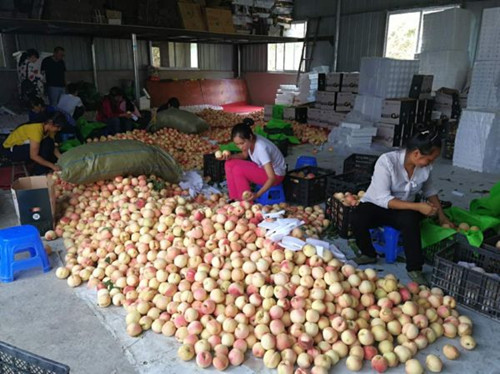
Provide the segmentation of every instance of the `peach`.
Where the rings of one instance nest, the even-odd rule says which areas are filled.
[[[387,359],[380,355],[377,355],[372,358],[371,363],[372,369],[379,373],[382,373],[386,371],[388,367],[388,364]]]
[[[475,339],[471,336],[469,335],[465,335],[460,338],[460,343],[462,347],[468,350],[472,350],[476,347],[476,343]]]
[[[351,330],[346,330],[341,333],[341,339],[343,343],[347,345],[351,345],[355,343],[357,340],[356,334]]]
[[[361,344],[366,346],[371,345],[372,345],[374,341],[374,337],[370,330],[366,329],[360,329],[358,333],[358,339]]]
[[[395,367],[399,364],[399,360],[397,355],[393,352],[386,352],[388,353],[384,353],[383,356],[386,360],[388,364],[389,367]]]
[[[407,324],[403,325],[402,330],[402,332],[407,338],[411,340],[415,339],[418,335],[419,334],[419,330],[417,326],[413,324],[409,323],[411,324]]]
[[[444,336],[450,338],[455,338],[457,334],[457,327],[453,324],[448,322],[443,324]]]
[[[462,336],[471,335],[472,333],[472,327],[470,324],[466,323],[460,323],[458,326],[458,335],[462,337]]]
[[[421,364],[417,359],[411,359],[405,362],[405,370],[406,374],[424,374],[424,369]]]
[[[378,346],[378,348],[381,354],[382,354],[393,351],[394,347],[392,342],[388,340],[383,340],[385,341],[380,342]]]
[[[346,366],[348,370],[356,372],[361,370],[363,365],[363,359],[356,356],[349,356],[346,361]]]
[[[410,301],[406,301],[403,305],[401,309],[402,309],[403,313],[411,317],[412,317],[418,314],[418,307],[415,302]]]
[[[376,348],[373,346],[365,346],[363,347],[364,353],[364,357],[366,360],[370,360],[375,356],[376,356],[378,352]]]
[[[402,345],[399,345],[394,348],[394,353],[396,354],[399,361],[399,362],[404,363],[409,360],[412,356],[412,354],[410,350],[406,347]]]
[[[216,355],[213,359],[213,365],[216,369],[220,371],[224,371],[229,365],[229,361],[227,356],[223,355]]]
[[[269,350],[267,351],[266,351],[263,357],[263,361],[265,366],[268,368],[272,369],[277,367],[281,361],[281,358],[280,353],[274,350]]]
[[[458,358],[460,355],[460,353],[458,349],[454,346],[450,344],[445,344],[447,345],[444,345],[442,350],[445,357],[450,360],[454,360]]]
[[[349,354],[349,356],[356,356],[362,358],[360,359],[364,359],[364,351],[362,346],[358,345],[353,345],[355,346],[350,347]]]
[[[437,373],[441,372],[443,367],[443,364],[441,360],[438,356],[432,354],[428,354],[430,355],[427,355],[425,363],[428,370],[432,372]]]
[[[198,366],[202,368],[206,368],[210,366],[212,363],[212,355],[207,351],[202,351],[204,352],[199,352],[196,356],[196,362]]]

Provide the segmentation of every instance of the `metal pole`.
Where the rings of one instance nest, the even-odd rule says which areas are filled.
[[[94,84],[96,88],[97,91],[99,91],[98,83],[97,66],[96,61],[95,42],[93,37],[91,40],[91,52],[92,64],[93,76]]]
[[[242,70],[241,59],[241,44],[237,44],[237,78],[241,78],[241,72],[242,74],[241,68]]]
[[[338,60],[339,38],[340,23],[341,13],[341,0],[337,0],[337,6],[335,20],[335,29],[334,50],[333,69],[333,73],[337,71]]]
[[[152,52],[153,45],[152,41],[148,41],[149,58],[149,65],[152,66],[153,66],[153,58],[154,60],[153,54],[153,50]]]
[[[140,95],[140,87],[139,76],[138,63],[138,59],[137,50],[138,50],[136,34],[132,33],[131,37],[132,43],[133,66],[134,74],[135,90],[135,94],[137,102],[139,101]]]

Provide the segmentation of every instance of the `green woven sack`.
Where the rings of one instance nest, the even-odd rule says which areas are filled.
[[[151,125],[148,129],[150,132],[155,132],[162,128],[172,128],[184,133],[191,134],[197,134],[205,131],[209,129],[209,125],[202,119],[193,113],[174,108],[170,108],[156,114],[156,123]]]
[[[90,143],[73,148],[62,154],[57,164],[62,168],[62,179],[68,182],[78,184],[85,184],[113,178],[117,176],[137,175],[155,175],[170,183],[178,183],[182,175],[182,169],[171,155],[157,147],[133,140],[116,140],[114,141]]]

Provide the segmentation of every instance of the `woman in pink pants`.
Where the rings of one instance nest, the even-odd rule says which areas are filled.
[[[280,184],[283,180],[286,173],[286,166],[284,158],[277,146],[267,139],[258,135],[255,135],[250,127],[253,121],[245,121],[233,127],[231,136],[235,144],[241,149],[242,153],[230,155],[226,159],[225,168],[230,200],[246,200],[251,201],[263,195],[270,187]],[[250,183],[262,185],[261,189],[255,193],[251,193],[243,199],[243,192],[247,191],[251,192]],[[246,160],[249,156],[251,161]]]

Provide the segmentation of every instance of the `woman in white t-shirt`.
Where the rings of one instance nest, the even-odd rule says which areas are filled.
[[[441,224],[453,225],[443,212],[438,195],[438,191],[433,185],[431,176],[432,164],[439,155],[441,150],[441,140],[438,133],[427,130],[422,130],[410,138],[405,149],[386,153],[380,156],[376,163],[371,183],[355,213],[352,224],[354,236],[362,255],[354,259],[359,265],[377,263],[377,254],[373,246],[369,230],[380,226],[387,225],[401,231],[408,275],[414,281],[420,284],[428,283],[421,272],[424,261],[421,244],[420,229],[420,222],[423,217],[437,215]],[[417,192],[422,192],[427,202],[414,202]]]
[[[251,128],[252,120],[249,119],[233,127],[231,136],[235,144],[241,149],[241,153],[231,155],[226,158],[225,169],[230,199],[251,201],[263,195],[270,187],[280,184],[283,180],[286,173],[286,167],[285,160],[279,149],[272,142],[265,138],[254,134]],[[251,191],[250,184],[252,183],[262,185],[259,191],[252,193],[247,193]],[[246,160],[249,156],[251,161]],[[244,197],[243,192],[247,192]]]

